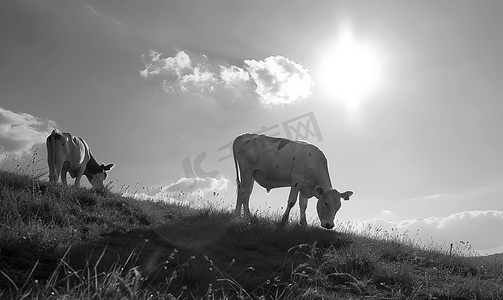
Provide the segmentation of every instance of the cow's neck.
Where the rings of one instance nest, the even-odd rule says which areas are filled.
[[[322,178],[318,178],[318,185],[323,187],[325,190],[329,190],[332,189],[332,185],[330,179],[328,175],[324,176],[320,177]]]
[[[328,190],[332,188],[330,177],[328,170],[328,165],[326,161],[326,159],[318,164],[317,169],[316,167],[317,173],[317,181],[319,182],[316,184],[321,186],[326,190]]]
[[[85,173],[88,174],[93,175],[99,173],[103,171],[100,164],[99,164],[91,153],[90,154],[90,159],[88,163],[87,164]]]

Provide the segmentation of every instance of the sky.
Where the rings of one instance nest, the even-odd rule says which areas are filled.
[[[229,145],[238,134],[253,132],[308,141],[322,149],[328,160],[332,184],[340,191],[352,190],[354,194],[335,216],[339,223],[394,230],[443,245],[468,242],[472,250],[485,254],[503,252],[503,140],[501,136],[503,104],[503,43],[502,1],[269,1],[53,0],[21,0],[0,2],[0,153],[4,170],[29,161],[34,153],[41,167],[47,167],[45,139],[55,127],[86,139],[98,162],[116,165],[107,178],[119,191],[160,199],[182,198],[187,202],[212,202],[231,209],[235,206],[236,173]],[[288,188],[274,189],[268,194],[256,184],[249,203],[254,213],[282,213],[288,197]],[[308,204],[307,220],[318,226],[314,197]],[[291,219],[298,218],[298,209],[292,210]]]

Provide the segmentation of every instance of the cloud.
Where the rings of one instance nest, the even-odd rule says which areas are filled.
[[[183,51],[178,51],[175,56],[162,58],[162,53],[152,50],[142,56],[146,68],[140,71],[140,75],[147,80],[151,81],[160,80],[159,84],[166,93],[181,93],[187,95],[193,94],[213,99],[217,104],[225,103],[226,104],[243,100],[259,103],[265,107],[284,106],[307,98],[311,95],[314,82],[308,71],[300,65],[282,56],[272,56],[262,60],[245,60],[243,67],[213,63],[203,54],[188,54]]]
[[[92,7],[88,4],[86,5],[91,12],[97,16],[102,18],[106,20],[111,22],[116,25],[123,26],[125,25],[125,23],[119,20],[109,17],[107,14],[103,13],[99,13]]]
[[[161,77],[162,81],[161,85],[163,90],[167,93],[175,93],[179,91],[186,94],[194,93],[199,95],[214,91],[214,85],[218,83],[217,74],[208,70],[207,57],[204,55],[193,55],[192,60],[185,51],[180,51],[173,57],[161,58],[162,54],[151,49],[147,55],[142,55],[145,65],[145,69],[140,71],[141,76],[145,78]]]
[[[250,80],[250,77],[248,73],[243,69],[236,66],[227,67],[225,66],[220,66],[220,77],[225,84],[226,86],[235,87],[241,83],[246,82]]]
[[[433,200],[437,201],[440,200],[445,201],[450,200],[454,200],[458,201],[461,198],[466,198],[481,197],[481,196],[501,191],[501,187],[497,185],[486,185],[467,189],[461,190],[449,193],[436,193],[431,195],[421,196],[410,200]]]
[[[223,177],[219,178],[203,177],[195,177],[191,178],[181,178],[177,181],[166,186],[160,189],[156,188],[148,188],[143,192],[125,193],[126,196],[130,196],[142,199],[148,199],[152,200],[172,202],[174,203],[197,204],[196,202],[208,199],[204,199],[215,195],[228,188],[229,180]]]
[[[223,177],[219,179],[215,178],[207,177],[204,178],[200,177],[195,177],[191,178],[181,178],[176,182],[169,185],[161,190],[164,192],[198,192],[203,193],[216,191],[220,191],[227,188],[229,180]]]
[[[259,95],[261,103],[267,106],[280,106],[305,99],[311,95],[311,90],[314,85],[314,82],[308,71],[298,64],[282,56],[271,56],[262,61],[250,60],[245,60],[246,68],[257,85],[256,92]]]
[[[190,88],[198,89],[200,94],[206,91],[210,92],[214,90],[214,86],[217,82],[217,79],[215,78],[215,74],[199,67],[195,67],[192,74],[187,74],[180,79],[180,87],[183,92],[188,92]]]
[[[392,228],[402,233],[407,231],[411,238],[417,231],[424,245],[431,239],[436,243],[442,245],[445,241],[447,244],[461,242],[469,242],[473,250],[477,251],[482,254],[489,252],[499,252],[503,251],[503,224],[503,211],[489,210],[485,211],[467,211],[454,214],[444,217],[434,217],[413,219],[394,222],[379,218],[374,219],[367,221],[362,224],[360,229],[366,228],[370,224],[374,227],[380,227],[386,231],[391,232]]]
[[[184,51],[180,51],[173,57],[169,57],[164,59],[160,58],[162,54],[151,49],[148,54],[149,60],[146,55],[142,55],[145,65],[145,69],[140,71],[141,77],[148,78],[155,75],[174,75],[179,80],[180,80],[184,71],[190,70],[191,66],[191,61],[188,55]]]
[[[9,155],[20,156],[29,153],[31,148],[36,144],[45,143],[45,139],[56,125],[54,121],[38,118],[26,113],[18,113],[0,107],[0,155]]]

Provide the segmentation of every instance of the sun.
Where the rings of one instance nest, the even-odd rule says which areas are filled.
[[[352,35],[349,31],[345,31],[341,35],[335,47],[329,50],[322,61],[321,74],[321,81],[323,89],[328,95],[331,98],[343,101],[348,109],[353,111],[358,109],[363,98],[376,86],[378,79],[379,63],[379,59],[375,52],[369,47],[355,43]]]

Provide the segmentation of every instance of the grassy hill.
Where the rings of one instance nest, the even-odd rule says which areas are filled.
[[[61,186],[42,181],[35,175],[0,170],[0,299],[286,299],[503,299],[503,264],[501,256],[480,258],[462,255],[459,251],[446,251],[434,246],[414,245],[408,236],[369,228],[366,233],[356,234],[341,227],[332,230],[291,224],[283,228],[278,226],[277,217],[255,216],[249,219],[237,218],[229,212],[212,207],[198,208],[134,199],[111,192]]]

